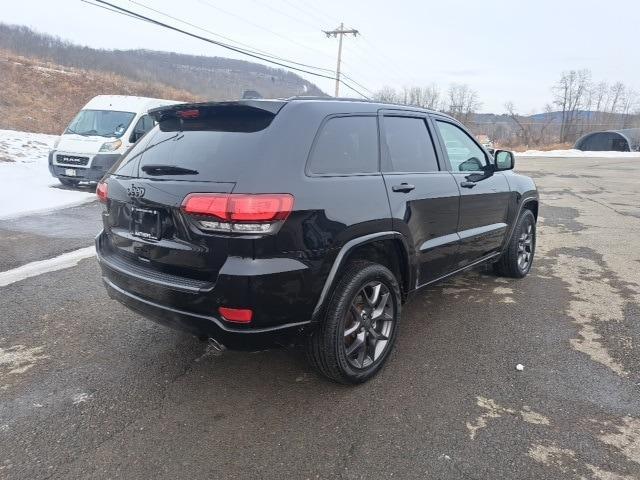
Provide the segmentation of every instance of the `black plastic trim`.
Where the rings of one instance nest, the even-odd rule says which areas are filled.
[[[162,310],[188,318],[194,318],[203,319],[214,323],[222,330],[229,333],[240,334],[256,334],[281,331],[304,326],[310,323],[309,321],[290,323],[270,327],[256,328],[249,328],[239,329],[231,328],[222,321],[216,317],[210,316],[179,310],[171,307],[147,300],[124,290],[116,285],[107,278],[103,276],[103,282],[110,288],[134,301],[144,305]]]

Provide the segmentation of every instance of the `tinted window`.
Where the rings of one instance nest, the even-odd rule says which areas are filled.
[[[376,117],[336,117],[328,120],[324,125],[315,143],[309,163],[309,172],[316,174],[340,174],[373,173],[378,171],[378,154],[377,121]]]
[[[486,164],[486,158],[484,152],[470,137],[467,133],[455,125],[441,121],[436,122],[443,140],[453,172],[468,171],[482,171]]]
[[[423,172],[438,171],[438,165],[434,146],[425,122],[423,118],[399,117],[385,117],[384,122],[385,139],[389,154],[388,164],[384,167],[386,171],[405,172]]]

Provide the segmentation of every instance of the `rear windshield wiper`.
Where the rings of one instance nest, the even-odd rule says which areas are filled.
[[[185,168],[177,166],[167,165],[145,165],[141,167],[142,171],[143,171],[149,175],[197,175],[199,172],[195,170]]]

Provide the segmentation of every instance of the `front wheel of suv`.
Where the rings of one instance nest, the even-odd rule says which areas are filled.
[[[536,240],[536,222],[535,217],[531,210],[524,209],[519,217],[511,239],[506,249],[498,262],[494,263],[494,270],[496,274],[514,278],[523,278],[528,274],[531,268],[535,252]]]
[[[307,349],[307,356],[311,364],[323,375],[339,383],[354,384],[365,382],[380,370],[390,353],[397,337],[401,306],[399,285],[397,280],[391,271],[382,265],[365,261],[355,261],[348,264],[335,289],[327,309],[324,321],[308,338]]]

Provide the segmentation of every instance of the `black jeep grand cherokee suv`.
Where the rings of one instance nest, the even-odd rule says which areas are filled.
[[[515,278],[526,276],[533,262],[538,196],[532,179],[513,173],[513,154],[498,150],[492,158],[457,121],[439,113],[408,107],[359,101],[296,98],[288,100],[257,100],[179,105],[150,111],[159,124],[130,150],[98,186],[98,195],[104,203],[104,230],[95,240],[104,281],[111,296],[149,318],[234,348],[249,349],[304,340],[311,362],[326,376],[341,383],[361,383],[375,374],[388,357],[398,334],[401,305],[410,292],[481,263],[493,262],[498,273]]]

